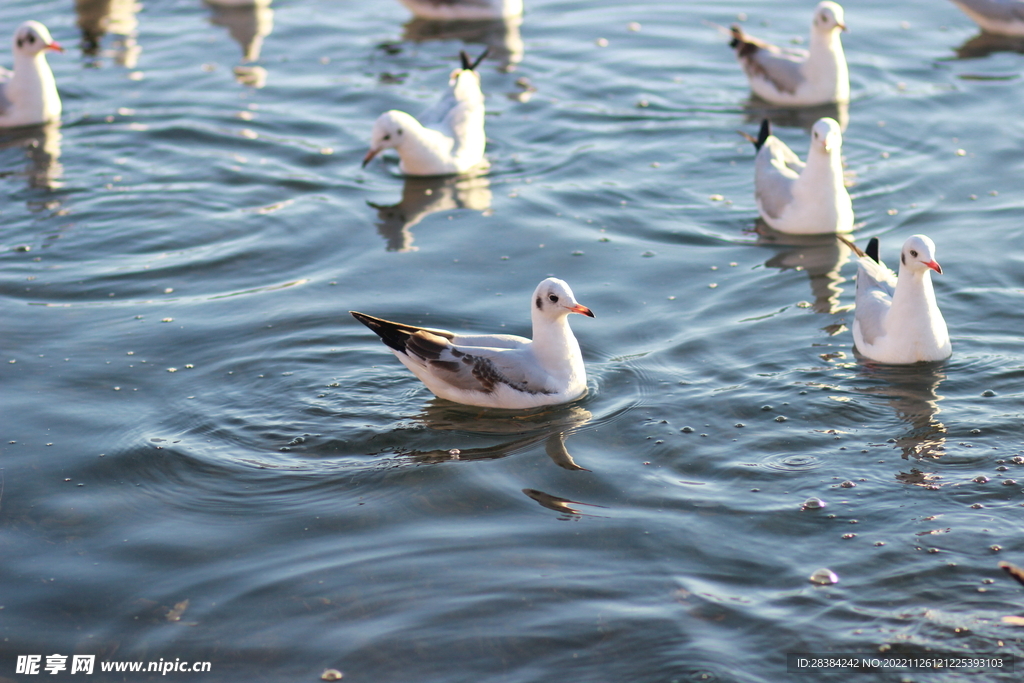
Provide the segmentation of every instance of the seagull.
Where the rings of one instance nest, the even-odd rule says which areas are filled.
[[[387,111],[375,121],[371,136],[371,147],[362,161],[364,168],[381,150],[395,148],[400,156],[400,169],[405,175],[432,176],[464,173],[482,164],[485,145],[484,122],[485,109],[479,74],[475,69],[488,53],[487,49],[473,62],[464,51],[460,52],[462,66],[453,71],[449,83],[450,91],[417,119],[406,112],[395,110]]]
[[[19,26],[13,35],[14,72],[0,67],[0,127],[13,127],[35,125],[60,119],[61,103],[52,72],[46,60],[45,51],[50,50],[64,52],[64,48],[54,41],[44,24],[34,21],[27,21]]]
[[[952,0],[960,9],[979,25],[983,31],[994,34],[1013,36],[1024,36],[1024,0]]]
[[[564,403],[575,400],[586,393],[586,374],[579,345],[568,324],[567,317],[572,312],[594,317],[590,309],[578,303],[567,283],[557,278],[547,278],[538,285],[531,300],[533,340],[513,335],[461,335],[442,330],[416,327],[384,320],[353,311],[353,316],[376,333],[402,363],[418,377],[436,396],[459,403],[485,407],[519,409]]]
[[[440,21],[474,21],[499,19],[521,15],[523,11],[523,5],[522,0],[400,0],[413,14],[424,19]]]
[[[805,106],[848,101],[850,88],[848,69],[839,33],[846,30],[843,8],[838,4],[827,0],[817,4],[812,21],[809,50],[784,50],[747,35],[735,23],[731,28],[732,40],[730,45],[735,51],[755,95],[769,103],[785,106]]]
[[[755,160],[755,196],[761,216],[769,226],[781,232],[792,234],[821,234],[850,232],[853,228],[853,213],[851,200],[844,184],[841,157],[842,136],[839,124],[832,118],[821,118],[811,128],[811,144],[805,164],[786,144],[772,134],[770,122],[764,119],[757,139],[741,132],[757,149]]]
[[[951,356],[951,346],[945,321],[937,306],[931,279],[931,270],[942,275],[942,269],[934,258],[935,244],[925,235],[913,235],[906,240],[901,251],[899,277],[879,261],[878,238],[872,238],[865,252],[849,244],[859,254],[855,314],[853,329],[856,350],[864,357],[886,364],[910,364],[921,361],[939,361]]]

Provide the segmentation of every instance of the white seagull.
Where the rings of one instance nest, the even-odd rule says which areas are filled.
[[[865,253],[854,247],[859,254],[855,314],[853,333],[856,350],[864,357],[886,364],[910,364],[921,361],[939,361],[951,356],[951,346],[945,321],[936,303],[931,277],[931,271],[941,274],[942,270],[934,258],[935,244],[925,235],[913,235],[905,241],[901,251],[899,277],[878,260],[878,238],[872,238]]]
[[[52,50],[63,52],[64,48],[54,41],[44,24],[34,21],[27,21],[19,26],[13,35],[14,71],[0,67],[0,127],[13,127],[35,125],[59,119],[62,107],[52,72],[46,60],[45,51]]]
[[[461,335],[442,330],[417,327],[391,322],[352,311],[353,316],[376,333],[402,363],[420,379],[436,396],[459,403],[486,407],[520,409],[573,401],[586,393],[586,373],[579,345],[568,324],[567,317],[572,312],[594,317],[590,309],[578,303],[567,283],[555,278],[547,278],[538,285],[531,301],[533,340],[513,335]]]
[[[994,34],[1012,36],[1024,36],[1024,0],[952,0],[960,9],[979,25],[983,31]]]
[[[479,74],[475,69],[488,54],[486,49],[474,63],[463,50],[460,54],[462,65],[453,71],[449,82],[450,90],[418,119],[403,111],[391,110],[384,113],[375,121],[371,136],[371,146],[363,161],[363,167],[380,152],[388,148],[395,148],[400,158],[400,169],[405,175],[428,176],[459,174],[482,165],[486,140],[484,130],[485,109]]]
[[[792,234],[818,234],[850,232],[853,228],[853,213],[851,200],[844,184],[841,156],[842,135],[839,124],[831,118],[821,118],[812,127],[810,148],[805,163],[783,142],[772,134],[770,123],[767,119],[763,121],[758,139],[743,134],[758,150],[755,159],[755,196],[761,216],[769,226],[781,232]]]
[[[440,21],[475,21],[501,19],[521,15],[523,11],[523,0],[400,0],[413,14],[424,19]]]
[[[848,101],[850,92],[848,68],[839,33],[846,30],[843,8],[839,4],[827,0],[817,4],[811,26],[809,50],[784,50],[749,36],[737,25],[731,26],[733,47],[755,95],[769,103],[784,106],[806,106]]]

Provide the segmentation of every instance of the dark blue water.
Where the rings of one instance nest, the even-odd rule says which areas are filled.
[[[728,25],[743,11],[750,33],[784,43],[807,34],[809,3],[530,2],[521,26],[447,27],[415,22],[400,4],[294,0],[231,17],[193,0],[150,2],[134,15],[121,6],[91,55],[72,2],[12,0],[0,6],[0,34],[34,17],[70,50],[50,57],[65,106],[60,128],[0,134],[0,680],[30,681],[52,676],[15,674],[17,655],[96,655],[96,672],[60,680],[139,681],[165,678],[155,673],[101,673],[101,661],[209,661],[207,674],[168,674],[180,681],[313,681],[334,667],[349,681],[526,682],[550,681],[1016,680],[1013,673],[786,671],[786,653],[999,653],[1024,656],[1020,628],[1001,619],[1024,613],[1024,591],[997,568],[1000,559],[1024,564],[1022,403],[1024,300],[1022,54],[968,46],[969,60],[956,54],[978,31],[951,3],[870,1],[846,6],[853,96],[843,145],[861,241],[878,234],[890,264],[907,235],[932,236],[944,274],[934,281],[955,349],[949,362],[896,369],[861,363],[852,351],[853,262],[843,244],[756,236],[752,148],[735,131],[754,133],[764,112],[746,107],[747,85],[722,37],[703,21]],[[524,412],[486,411],[435,400],[347,310],[460,331],[529,334],[529,293],[548,274],[565,279],[597,318],[572,320],[588,366],[590,393],[574,405]],[[393,159],[360,169],[373,119],[389,107],[418,111],[435,97],[463,47],[476,55],[483,45],[489,39],[499,59],[482,66],[491,172],[477,179],[402,180]],[[774,112],[780,137],[805,154],[808,121]],[[807,579],[821,567],[836,572],[839,584],[818,587]],[[822,510],[800,510],[809,496],[825,500]]]

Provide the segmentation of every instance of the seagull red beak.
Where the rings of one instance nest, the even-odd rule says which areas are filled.
[[[569,308],[570,312],[582,314],[587,316],[593,318],[595,317],[592,311],[588,308],[582,305],[578,304],[570,309]]]
[[[63,53],[66,51],[58,42],[54,41],[44,46],[46,49]]]
[[[381,148],[371,148],[367,153],[364,158],[362,163],[362,167],[366,168],[365,167],[381,150]]]
[[[925,265],[929,268],[935,271],[936,273],[941,274],[943,272],[940,265],[936,261],[932,260],[934,261],[925,262]]]

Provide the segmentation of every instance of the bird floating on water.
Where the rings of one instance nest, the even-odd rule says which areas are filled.
[[[464,51],[460,52],[461,66],[452,72],[449,83],[449,91],[436,103],[417,118],[399,110],[391,110],[384,113],[375,121],[371,136],[371,146],[363,161],[364,168],[383,149],[394,148],[400,156],[400,169],[405,175],[430,176],[464,173],[483,164],[485,144],[484,121],[485,111],[484,98],[480,88],[480,77],[476,68],[489,52],[485,51],[473,62]]]
[[[838,4],[827,0],[817,4],[812,21],[809,45],[809,50],[783,49],[746,35],[740,26],[734,24],[731,28],[732,40],[730,44],[749,80],[751,89],[756,96],[770,103],[783,106],[806,106],[848,101],[850,92],[848,68],[839,33],[846,30],[843,8]]]
[[[853,333],[856,350],[866,358],[886,364],[910,364],[921,361],[939,361],[951,356],[951,346],[945,321],[937,305],[931,279],[931,271],[942,274],[942,269],[935,259],[935,244],[926,235],[913,235],[906,240],[901,251],[899,276],[880,262],[878,252],[878,238],[872,238],[866,251],[853,247],[859,256]]]
[[[557,278],[547,278],[538,285],[531,300],[532,339],[507,334],[467,335],[391,322],[353,311],[353,316],[376,333],[402,363],[420,379],[436,396],[459,403],[486,407],[520,409],[573,401],[586,393],[586,373],[579,345],[568,323],[568,314],[576,312],[594,318],[590,309],[578,303],[567,283]]]
[[[979,25],[982,30],[990,34],[1024,37],[1024,0],[952,0],[960,9]]]
[[[853,230],[853,217],[852,202],[844,184],[841,156],[842,135],[839,124],[831,118],[821,118],[812,126],[810,147],[805,164],[783,141],[772,134],[770,121],[763,120],[758,139],[741,132],[757,149],[755,160],[755,196],[761,216],[769,226],[781,232],[792,234],[811,234],[844,233]]]
[[[60,119],[62,107],[52,72],[46,60],[45,51],[64,51],[63,47],[53,40],[47,28],[37,21],[27,21],[20,25],[13,35],[14,71],[0,67],[0,127],[13,127],[35,125]]]
[[[521,15],[523,11],[523,0],[399,0],[416,16],[424,19],[440,21],[475,21],[499,19]]]

